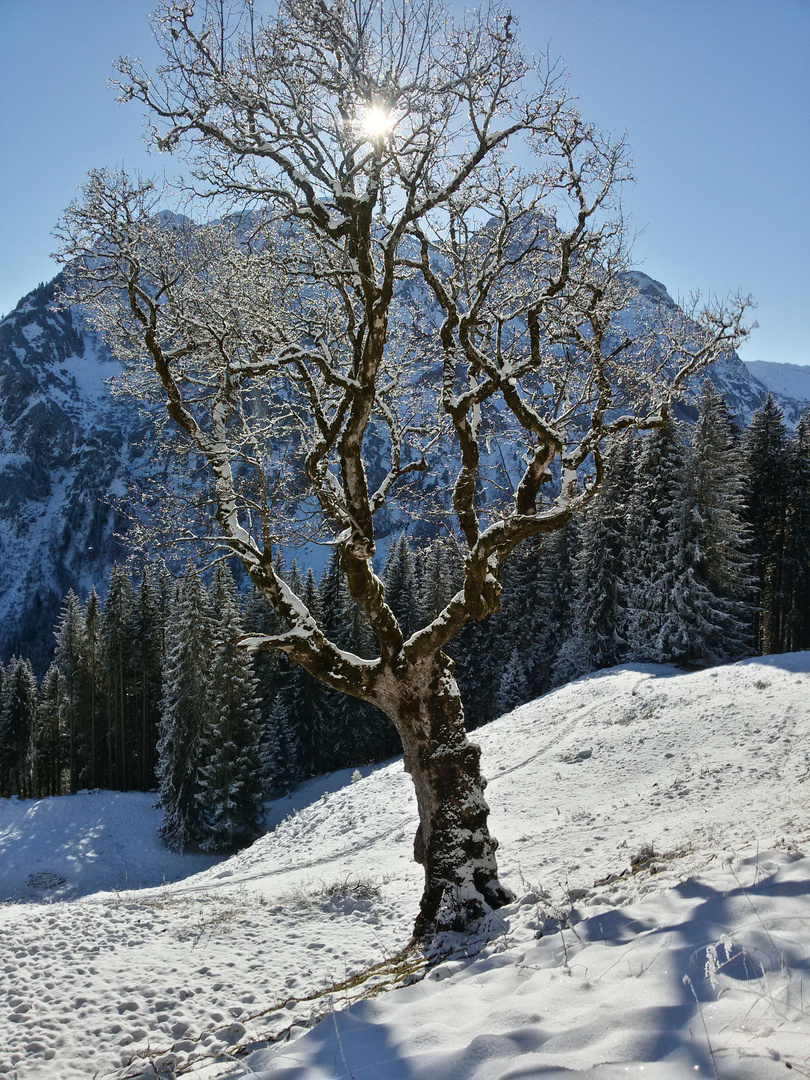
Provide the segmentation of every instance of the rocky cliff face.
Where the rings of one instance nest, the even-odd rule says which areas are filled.
[[[62,599],[69,587],[84,593],[123,554],[118,534],[126,524],[114,508],[114,498],[125,493],[128,479],[136,470],[149,429],[135,407],[127,408],[112,399],[106,380],[121,368],[94,334],[85,329],[79,310],[53,311],[54,282],[34,289],[0,324],[0,653],[4,658],[19,648],[41,665],[52,650],[52,627]]]
[[[0,324],[0,660],[17,651],[25,652],[42,669],[53,649],[52,629],[64,594],[72,588],[84,596],[92,583],[102,584],[112,563],[125,555],[127,522],[116,506],[132,485],[162,467],[151,461],[151,423],[135,401],[113,399],[108,382],[121,368],[96,335],[87,328],[81,310],[54,311],[54,282],[34,289]],[[768,391],[734,354],[715,365],[711,378],[726,395],[739,423],[743,426]],[[672,303],[663,285],[636,272],[641,304]],[[794,424],[806,403],[777,394],[789,423]],[[399,530],[407,520],[407,512],[394,507],[383,522],[381,532]]]

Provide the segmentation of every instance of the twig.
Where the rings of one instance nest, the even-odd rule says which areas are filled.
[[[689,987],[696,1002],[709,1049],[715,1080],[720,1080],[716,1065],[715,1056],[702,1008],[691,979],[688,975],[683,975],[683,983]]]

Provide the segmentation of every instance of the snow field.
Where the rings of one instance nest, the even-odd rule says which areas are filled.
[[[311,996],[398,952],[407,940],[421,888],[421,870],[411,860],[416,814],[409,780],[398,761],[350,784],[349,773],[313,782],[268,811],[276,829],[237,856],[165,886],[89,894],[93,885],[110,890],[114,865],[146,885],[199,867],[166,852],[171,872],[135,852],[157,846],[149,813],[104,814],[107,826],[92,833],[73,821],[87,801],[120,806],[143,797],[108,793],[0,806],[1,895],[40,901],[0,905],[0,1074],[23,1080],[58,1080],[125,1073],[130,1076],[373,1077],[377,1080],[487,1080],[586,1075],[605,1080],[633,1074],[663,1080],[694,1076],[749,1080],[810,1073],[810,1003],[805,992],[810,954],[810,810],[810,654],[791,654],[690,674],[655,666],[626,666],[581,679],[478,730],[503,875],[520,899],[492,917],[484,937],[455,941],[456,955],[434,966],[421,981],[353,1004],[357,990],[334,990],[326,999]]]
[[[749,1080],[785,1075],[785,1061],[807,1061],[807,1011],[800,985],[809,968],[806,950],[807,916],[770,918],[788,896],[806,895],[810,860],[778,854],[771,858],[734,859],[718,870],[653,893],[626,907],[586,913],[569,927],[544,916],[547,898],[529,894],[507,914],[503,934],[472,961],[439,964],[424,981],[334,1014],[301,1040],[254,1052],[247,1061],[217,1075],[305,1080],[432,1077],[436,1080],[592,1076],[605,1080],[634,1074],[664,1080],[690,1076],[715,1076]],[[712,948],[719,961],[709,980],[706,964]],[[716,936],[723,925],[736,927],[733,933]]]

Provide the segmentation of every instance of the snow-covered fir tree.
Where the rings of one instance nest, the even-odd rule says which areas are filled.
[[[324,767],[329,771],[357,763],[362,753],[362,725],[359,701],[324,687],[321,691],[323,754]],[[343,575],[340,570],[338,553],[333,553],[321,576],[318,586],[318,607],[320,614],[320,622],[325,634],[341,648],[352,649],[352,635],[355,605],[352,601]]]
[[[289,664],[284,657],[280,657],[278,663],[278,674],[276,690],[267,719],[266,750],[267,768],[270,778],[270,793],[276,795],[287,792],[306,776],[302,767],[303,751],[301,744],[302,723],[301,718],[309,712],[311,705],[303,671]]]
[[[787,496],[787,512],[783,561],[783,587],[786,609],[783,647],[790,652],[810,648],[810,407],[802,416],[786,448]]]
[[[270,797],[283,787],[283,782],[278,779],[276,774],[281,762],[281,746],[277,731],[270,720],[273,705],[279,686],[279,655],[272,650],[260,650],[252,654],[253,675],[256,680],[256,694],[259,704],[261,723],[259,758],[259,771],[263,780],[265,797]],[[250,590],[244,602],[242,614],[242,624],[246,633],[273,634],[280,632],[281,624],[277,615],[257,590]]]
[[[81,604],[75,593],[71,589],[64,599],[55,632],[56,641],[55,662],[60,671],[62,700],[61,710],[66,733],[67,745],[68,789],[71,793],[79,789],[79,774],[86,774],[87,759],[85,754],[86,738],[86,714],[83,698],[83,670],[85,626]]]
[[[206,837],[204,811],[198,796],[201,790],[199,771],[209,752],[209,736],[212,720],[212,659],[214,628],[207,592],[196,570],[189,564],[179,587],[176,604],[169,621],[163,676],[163,694],[159,727],[157,774],[163,815],[160,833],[167,846],[177,849],[196,846]]]
[[[418,576],[419,583],[417,613],[418,625],[428,625],[446,606],[461,586],[462,582],[457,563],[452,556],[451,547],[452,541],[445,537],[439,536],[430,541],[423,552],[421,571]]]
[[[625,560],[627,565],[627,633],[628,655],[632,659],[649,662],[674,659],[673,655],[664,645],[661,635],[671,604],[670,599],[680,555],[675,535],[683,524],[682,506],[685,495],[685,451],[681,433],[671,419],[667,424],[638,441],[635,465],[635,483],[629,498]]]
[[[634,475],[634,458],[633,439],[626,437],[616,443],[606,463],[606,477],[599,493],[583,515],[579,530],[580,546],[574,567],[575,589],[574,616],[570,635],[560,651],[555,667],[555,682],[564,682],[581,674],[620,663],[627,655],[627,627],[628,583],[625,553],[628,501]]]
[[[399,621],[407,637],[417,627],[418,613],[417,587],[414,558],[405,533],[403,531],[393,538],[389,546],[383,573],[383,578],[386,601]]]
[[[752,649],[753,613],[750,600],[752,593],[750,535],[745,523],[744,475],[740,454],[735,441],[732,423],[724,397],[707,381],[702,388],[697,418],[684,465],[682,494],[678,500],[679,511],[672,523],[661,585],[667,604],[664,623],[659,636],[658,659],[706,666],[749,655]]]
[[[759,607],[756,632],[758,649],[763,654],[782,651],[786,637],[787,604],[782,577],[788,492],[786,432],[782,411],[769,393],[762,405],[752,416],[743,436],[742,449],[747,470],[748,490],[748,518],[752,528],[756,578],[759,592]]]
[[[203,813],[203,834],[199,844],[205,850],[221,852],[234,851],[251,843],[263,830],[263,780],[261,768],[259,711],[256,695],[257,684],[249,654],[237,644],[241,634],[235,585],[226,565],[219,564],[211,591],[212,610],[215,617],[210,692],[211,721],[203,740],[208,750],[198,767],[199,790],[196,796]]]
[[[34,768],[36,793],[40,798],[62,794],[62,775],[64,763],[61,717],[61,708],[62,698],[60,669],[56,663],[52,663],[46,671],[39,689],[36,744]]]
[[[129,771],[135,786],[147,791],[154,783],[156,760],[157,728],[160,714],[162,653],[164,634],[161,611],[162,603],[158,574],[151,568],[145,567],[133,599],[132,622],[133,639],[131,653],[133,660],[132,685],[133,707],[133,745],[137,748],[133,764]]]
[[[99,656],[106,711],[107,786],[126,791],[132,786],[130,772],[135,726],[133,684],[133,672],[135,657],[133,652],[134,634],[133,588],[128,574],[122,566],[116,565],[111,570],[108,591],[101,616]]]
[[[103,758],[102,691],[100,656],[101,604],[96,589],[92,587],[84,609],[84,633],[81,656],[81,679],[83,706],[86,712],[84,725],[87,739],[85,765],[81,781],[92,788],[99,786],[99,763]]]
[[[34,795],[34,762],[36,750],[37,718],[37,682],[29,660],[13,656],[5,670],[0,698],[0,796],[17,795],[23,799]]]
[[[554,673],[558,658],[573,624],[575,599],[574,566],[579,548],[579,535],[576,521],[574,520],[560,530],[541,539],[535,583],[534,627],[531,639],[532,659],[531,669],[532,675],[532,696],[548,691],[554,684]]]
[[[515,647],[511,652],[507,662],[503,668],[496,696],[499,712],[504,713],[510,711],[530,699],[529,686],[525,671],[525,659],[519,648]]]

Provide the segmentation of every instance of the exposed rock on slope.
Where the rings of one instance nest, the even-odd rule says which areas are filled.
[[[20,648],[41,665],[50,650],[51,627],[67,589],[86,590],[92,581],[98,581],[122,551],[114,533],[123,527],[111,503],[112,496],[124,493],[127,481],[138,467],[139,447],[148,429],[134,406],[128,408],[113,400],[105,381],[120,368],[95,335],[85,328],[79,311],[53,311],[54,282],[34,289],[0,324],[0,650],[6,655]]]

